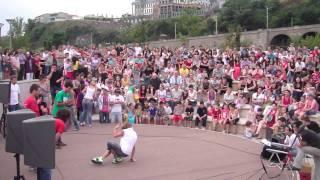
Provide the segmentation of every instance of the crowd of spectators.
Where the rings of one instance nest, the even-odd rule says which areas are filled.
[[[0,73],[3,80],[11,78],[12,84],[9,110],[15,110],[19,108],[17,80],[39,79],[39,95],[37,99],[39,106],[39,115],[50,114],[55,115],[62,106],[74,114],[73,119],[75,129],[79,130],[81,126],[92,126],[92,113],[100,113],[100,123],[122,122],[124,120],[135,123],[163,124],[217,130],[227,133],[237,133],[237,124],[242,123],[245,127],[244,135],[249,138],[256,137],[261,139],[263,128],[271,129],[273,134],[284,133],[287,125],[297,120],[303,120],[308,121],[308,117],[319,112],[320,52],[317,46],[311,49],[291,45],[285,48],[270,48],[264,49],[253,46],[236,49],[227,48],[223,49],[199,47],[193,46],[189,48],[184,45],[174,48],[152,48],[136,44],[130,47],[125,45],[118,45],[111,47],[101,47],[79,48],[68,45],[37,52],[26,51],[19,49],[15,51],[7,50],[1,51],[0,62]],[[240,115],[243,107],[250,108],[245,117]],[[67,96],[68,102],[63,104],[66,93],[70,93],[71,97]]]

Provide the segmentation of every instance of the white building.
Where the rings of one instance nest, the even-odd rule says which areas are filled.
[[[67,13],[61,12],[57,12],[59,13],[49,13],[43,14],[41,15],[36,17],[35,20],[36,22],[43,23],[48,23],[61,21],[72,20],[77,20],[84,19],[81,17],[76,15],[72,15]]]

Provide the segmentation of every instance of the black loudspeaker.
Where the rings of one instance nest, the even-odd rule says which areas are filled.
[[[11,92],[10,94],[11,85],[10,81],[6,80],[1,80],[0,83],[0,103],[7,104],[9,104],[10,100],[10,96]]]
[[[22,124],[24,120],[30,119],[36,117],[36,114],[32,111],[28,109],[23,109],[19,110],[7,113],[7,128],[6,147],[6,152],[12,153],[23,154],[23,133]]]
[[[34,167],[38,167],[51,169],[55,169],[55,121],[52,116],[43,116],[32,119],[26,120],[23,122],[24,144],[24,163],[29,166]]]

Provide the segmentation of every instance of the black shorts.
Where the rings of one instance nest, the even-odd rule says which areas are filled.
[[[122,152],[120,145],[116,143],[112,142],[108,142],[107,144],[107,148],[109,151],[113,151],[115,156],[118,157],[127,157],[128,155]]]
[[[237,125],[237,124],[239,120],[239,118],[234,118],[236,119],[230,119],[232,120],[228,119],[226,123],[227,124]]]

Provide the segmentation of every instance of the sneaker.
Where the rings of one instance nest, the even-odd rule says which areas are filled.
[[[115,159],[119,162],[122,162],[124,160],[120,157],[119,157]]]
[[[114,164],[118,164],[122,162],[124,160],[121,158],[117,158],[113,159],[112,163]]]
[[[102,164],[103,163],[103,159],[100,155],[100,157],[96,157],[91,160],[92,163],[97,164]]]
[[[66,144],[61,141],[57,143],[57,146],[67,146],[67,144]]]

